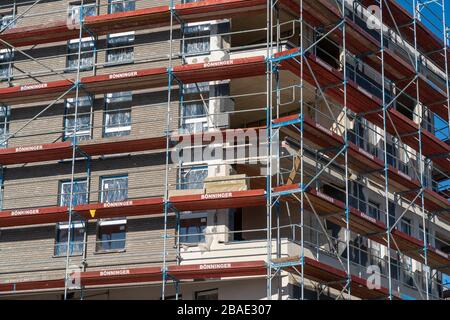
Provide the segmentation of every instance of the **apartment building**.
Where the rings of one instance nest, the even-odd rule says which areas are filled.
[[[445,275],[450,273],[449,252],[450,230],[448,182],[450,171],[448,134],[449,110],[449,57],[444,21],[426,19],[444,9],[445,1],[423,4],[410,12],[395,1],[381,4],[375,0],[201,0],[197,1],[141,0],[10,0],[1,5],[0,58],[0,186],[0,299],[443,299],[448,297]]]

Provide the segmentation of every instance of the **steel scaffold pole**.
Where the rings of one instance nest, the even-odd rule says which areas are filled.
[[[84,0],[81,0],[79,16],[79,21],[80,25],[79,32],[78,54],[77,69],[75,93],[74,128],[74,132],[72,134],[72,148],[71,171],[69,203],[68,232],[67,238],[66,253],[65,278],[64,287],[64,300],[67,300],[68,291],[68,287],[69,273],[68,275],[70,260],[70,253],[72,221],[73,217],[74,201],[74,196],[73,194],[74,190],[75,168],[75,162],[77,146],[78,117],[79,93],[80,84],[81,66],[81,55],[82,39],[84,24]]]
[[[273,32],[272,28],[273,24],[273,11],[272,13],[273,0],[267,0],[266,6],[267,4],[266,12],[267,18],[266,22],[267,30],[266,34],[267,38],[266,51],[266,125],[267,127],[266,132],[267,146],[266,189],[266,224],[267,230],[266,234],[267,248],[267,278],[266,293],[268,301],[272,299],[272,241],[271,237],[272,225],[272,189],[271,168],[272,130],[272,77],[273,65],[272,61],[273,47]]]
[[[429,281],[428,250],[428,242],[426,230],[426,221],[427,221],[424,204],[424,189],[425,159],[423,159],[422,147],[422,124],[424,111],[424,107],[420,101],[420,94],[419,81],[416,79],[416,107],[420,108],[418,131],[419,155],[418,159],[421,189],[421,210],[422,218],[423,240],[424,244],[423,246],[425,275],[425,280],[426,300],[430,300],[429,293]],[[420,1],[416,0],[413,0],[413,28],[414,40],[415,62],[415,72],[417,76],[420,74],[419,60],[418,41],[417,36],[417,25]]]
[[[173,0],[170,0],[170,20],[169,43],[169,48],[168,81],[168,85],[166,117],[166,149],[165,172],[164,199],[164,217],[163,248],[162,287],[161,299],[165,300],[166,289],[167,273],[167,243],[168,237],[167,232],[168,228],[167,223],[168,223],[169,199],[169,161],[170,135],[171,113],[172,82],[173,80],[172,66],[173,36],[173,27],[174,5]],[[178,295],[178,285],[177,287],[177,297]]]
[[[383,12],[384,8],[384,0],[380,0],[380,38],[381,72],[382,92],[383,126],[383,145],[384,151],[383,155],[384,165],[384,181],[385,205],[387,248],[388,270],[388,280],[389,300],[393,300],[392,276],[391,273],[391,241],[389,197],[389,186],[388,182],[389,176],[389,167],[387,149],[387,112],[385,88],[385,75],[384,52],[385,47],[384,40],[383,28],[384,18]]]
[[[301,190],[300,199],[300,229],[301,245],[300,249],[301,277],[301,300],[304,300],[304,197],[304,152],[304,131],[303,133],[304,125],[304,59],[304,50],[303,7],[303,0],[300,0],[300,68],[300,112],[302,118],[300,124],[300,156],[301,160],[300,165],[300,186]]]
[[[342,19],[340,23],[342,23],[342,37],[343,41],[342,45],[343,55],[342,67],[343,71],[343,93],[344,97],[343,104],[343,110],[345,122],[344,123],[344,130],[345,152],[344,156],[345,158],[345,187],[346,191],[345,202],[345,216],[346,224],[345,237],[347,257],[347,263],[346,278],[347,276],[346,286],[349,297],[351,300],[351,280],[350,257],[350,229],[349,212],[350,214],[349,205],[349,185],[348,150],[348,141],[349,137],[348,132],[348,121],[347,90],[347,69],[346,34],[345,0],[341,0],[341,9]]]

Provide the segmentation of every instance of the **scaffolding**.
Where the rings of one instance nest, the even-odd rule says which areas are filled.
[[[22,20],[41,0],[28,2],[29,8],[17,16],[14,2],[13,17],[0,30],[0,42],[8,53],[19,55],[43,68],[35,73],[24,72],[14,78],[22,85],[15,85],[8,71],[8,87],[0,88],[0,102],[4,107],[16,104],[52,101],[0,141],[1,146],[15,139],[47,136],[47,132],[24,132],[63,99],[73,99],[73,127],[64,140],[33,146],[8,147],[0,150],[0,180],[3,186],[3,166],[64,159],[70,162],[70,189],[66,206],[0,211],[0,228],[35,225],[68,221],[64,279],[0,284],[0,292],[12,293],[29,290],[64,289],[64,298],[69,299],[72,260],[71,249],[74,245],[86,246],[87,239],[80,243],[72,241],[73,224],[103,218],[150,215],[163,217],[161,266],[131,267],[124,273],[102,275],[102,271],[81,271],[80,299],[85,287],[115,284],[157,283],[161,285],[161,296],[164,300],[170,287],[178,300],[183,281],[198,279],[207,280],[241,276],[266,277],[266,299],[282,298],[282,276],[289,273],[300,285],[300,299],[304,299],[307,280],[316,282],[318,297],[329,288],[337,290],[336,299],[407,299],[408,295],[400,292],[399,269],[403,269],[403,259],[409,257],[421,263],[424,275],[418,280],[411,270],[405,269],[421,299],[442,298],[431,293],[432,287],[441,286],[438,277],[450,270],[449,255],[429,243],[428,226],[439,221],[448,225],[450,204],[446,181],[450,179],[450,146],[434,134],[449,135],[450,117],[450,59],[444,0],[409,0],[410,12],[396,1],[374,0],[203,0],[179,4],[171,0],[164,6],[90,16],[85,15],[85,0],[81,2],[71,28],[66,21],[45,26],[10,28]],[[217,126],[214,122],[218,116],[263,113],[263,120],[245,122],[246,130],[263,130],[266,136],[256,141],[264,152],[256,158],[265,165],[241,167],[245,173],[257,171],[245,180],[256,188],[208,197],[201,194],[173,195],[170,191],[184,187],[172,182],[172,174],[190,166],[173,162],[171,158],[180,138],[193,141],[200,135],[202,149],[208,140],[208,132],[196,133],[174,129],[174,122],[181,123],[183,106],[192,102],[207,106],[214,100],[238,99],[243,97],[264,99],[264,106],[241,111],[208,111],[205,116],[217,135],[224,136],[233,129]],[[181,252],[180,227],[182,212],[250,207],[266,207],[266,228],[239,230],[249,234],[265,232],[264,245],[247,261],[229,259],[239,256],[233,252],[216,252],[221,258],[210,263],[182,264]],[[128,90],[155,89],[167,87],[167,101],[161,104],[164,132],[148,137],[123,137],[99,142],[80,139],[80,97]],[[92,157],[149,151],[164,152],[163,191],[157,196],[139,197],[110,206],[99,203],[77,204],[75,185],[78,178],[80,158],[84,162],[89,191]],[[164,60],[165,67],[160,66],[97,74],[106,67],[94,61],[91,76],[82,67],[83,54],[104,52],[97,39],[112,32],[164,28],[169,34],[167,54],[136,59],[135,63],[158,63]],[[265,33],[264,42],[215,50],[227,52],[227,57],[207,63],[191,63],[185,50],[186,30],[193,23],[237,17],[244,13],[249,16],[266,15],[265,27],[241,31],[220,31],[215,35],[223,37]],[[34,58],[21,47],[77,39],[76,53],[68,54],[76,57],[75,78],[48,65],[43,58]],[[359,256],[371,254],[354,240],[356,235],[385,246],[385,256],[372,264],[387,266],[383,276],[388,285],[375,290],[367,289],[366,278],[354,272],[367,265],[353,261],[350,255],[356,250]],[[204,97],[201,84],[249,77],[266,78],[262,91]],[[384,211],[368,203],[363,204],[354,190],[374,180],[384,201]],[[398,228],[408,210],[421,216],[420,239]],[[339,172],[343,186],[328,184],[332,170]],[[328,232],[330,223],[343,229],[343,239]],[[53,80],[43,83],[26,83],[37,76],[51,76]],[[234,235],[239,231],[208,231],[207,236]],[[299,223],[284,224],[282,216],[284,210]],[[93,41],[92,49],[84,50],[82,44],[86,36]],[[296,253],[286,253],[285,232]],[[319,255],[335,260],[336,267],[321,261]],[[438,116],[444,124],[438,131],[433,125]],[[307,224],[306,213],[310,213],[316,227]],[[216,267],[220,259],[226,259],[227,265]],[[448,233],[440,242],[448,246]],[[244,55],[254,47],[258,54]],[[207,169],[222,165],[208,162]],[[91,106],[89,130],[93,131]],[[101,5],[95,1],[95,11],[100,12]],[[399,216],[394,213],[397,206],[403,210]],[[181,111],[174,111],[174,102],[179,105]],[[377,82],[366,74],[376,74]],[[138,45],[118,46],[125,49]],[[211,35],[188,38],[201,39]],[[77,263],[84,265],[86,257]],[[188,252],[195,257],[195,249]]]

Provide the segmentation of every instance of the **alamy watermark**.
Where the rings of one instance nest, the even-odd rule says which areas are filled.
[[[171,136],[171,142],[176,146],[172,149],[171,156],[172,163],[180,163],[187,164],[191,163],[228,164],[247,164],[262,165],[261,174],[266,174],[269,161],[271,158],[271,171],[274,175],[278,170],[279,148],[279,140],[277,131],[272,137],[270,145],[270,157],[267,130],[263,128],[258,129],[252,128],[246,129],[214,130],[195,134],[177,135]]]
[[[370,14],[368,18],[367,19],[367,25],[368,29],[375,30],[380,30],[382,29],[381,18],[381,10],[379,6],[375,5],[371,5],[367,8]]]

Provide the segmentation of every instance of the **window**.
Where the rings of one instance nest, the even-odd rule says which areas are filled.
[[[424,241],[424,234],[423,227],[421,224],[419,227],[419,239],[423,241]],[[430,244],[429,230],[427,227],[425,230],[427,242],[427,244]]]
[[[79,140],[87,140],[91,138],[91,127],[92,107],[93,103],[91,96],[78,97],[77,120],[77,124],[75,129],[75,117],[76,99],[72,98],[65,101],[66,109],[65,108],[64,129],[64,140],[72,139],[75,135]]]
[[[203,102],[192,102],[190,103],[185,103],[183,106],[183,122],[182,129],[183,133],[197,133],[205,131],[208,127],[207,119],[207,115],[205,106]]]
[[[101,197],[100,201],[103,203],[109,203],[123,201],[128,198],[128,176],[121,176],[119,177],[105,177],[101,179]]]
[[[119,136],[125,136],[131,134],[131,113],[132,91],[126,92],[110,93],[106,95],[105,100],[104,132],[104,137]]]
[[[207,217],[202,217],[204,218],[199,218],[181,219],[180,224],[180,243],[199,243],[205,241],[205,231],[207,224]]]
[[[82,38],[81,41],[80,70],[89,70],[93,68],[94,62],[94,40],[92,37]],[[68,44],[67,67],[68,71],[72,71],[77,70],[78,66],[78,62],[79,46],[80,42],[79,39],[69,40]]]
[[[400,223],[399,221],[400,227],[400,231],[405,233],[409,235],[411,235],[411,220],[406,218],[401,218]]]
[[[434,118],[433,113],[427,109],[423,111],[423,115],[421,120],[422,120],[421,124],[422,128],[428,131],[429,132],[434,133]]]
[[[111,220],[100,220],[97,225],[97,235],[96,252],[122,251],[125,249],[126,239],[126,219],[113,219]]]
[[[192,55],[209,54],[210,50],[210,42],[211,28],[210,24],[203,24],[199,25],[184,27],[183,32],[184,30],[183,52],[187,55]]]
[[[409,164],[408,166],[409,160],[409,156],[407,151],[403,148],[400,151],[400,161],[397,163],[399,164],[398,169],[407,175],[409,175]]]
[[[8,106],[0,106],[0,148],[6,148],[8,144],[9,125],[10,109]]]
[[[352,181],[351,185],[353,190],[353,194],[350,198],[350,205],[359,210],[362,212],[366,212],[366,200],[365,196],[364,191],[363,192],[364,186],[356,181]]]
[[[88,199],[87,180],[75,180],[73,187],[73,195],[72,202],[73,206],[84,204],[88,204]],[[70,204],[71,181],[61,181],[60,184],[60,193],[59,206],[69,206]]]
[[[218,293],[218,289],[213,289],[209,290],[199,291],[195,292],[195,300],[218,300],[219,298]]]
[[[5,15],[0,15],[0,30],[2,31],[8,29],[14,28],[15,26],[14,15],[12,14],[3,14]]]
[[[368,212],[369,216],[377,220],[380,220],[380,206],[379,204],[369,200],[369,208]]]
[[[389,216],[389,224],[391,228],[395,223],[396,221],[396,206],[395,202],[390,201],[388,202]]]
[[[365,127],[361,118],[357,117],[354,121],[354,128],[349,130],[349,139],[358,146],[364,149],[365,149],[365,142],[366,132]]]
[[[133,45],[135,38],[134,31],[121,33],[113,34],[108,36],[107,44],[108,48],[106,58],[106,62],[109,64],[117,64],[128,63],[133,62],[134,58],[134,49]]]
[[[185,168],[181,170],[180,185],[180,189],[203,189],[204,185],[204,181],[205,179],[208,175],[208,168],[206,167],[195,167],[191,168]]]
[[[404,256],[403,259],[402,270],[403,278],[403,282],[411,287],[414,286],[414,282],[413,277],[414,275],[412,269],[412,259],[409,257]]]
[[[14,51],[11,49],[1,49],[0,52],[0,80],[8,80],[12,77],[12,73],[13,67],[12,69],[12,64],[14,57]]]
[[[197,85],[187,85],[183,88],[186,102],[182,104],[182,125],[181,123],[183,133],[195,133],[202,132],[208,128],[208,111],[209,93],[210,89],[208,83],[201,83]]]
[[[82,222],[76,222],[71,224],[69,254],[74,255],[82,254],[84,250],[84,245],[85,227]],[[54,253],[55,256],[64,256],[67,254],[67,250],[69,227],[69,223],[60,223],[56,225],[56,233]]]
[[[130,11],[134,11],[135,9],[135,0],[109,0],[109,12],[107,13],[113,13]]]
[[[391,277],[394,279],[398,280],[399,278],[399,267],[398,260],[397,258],[391,257]]]
[[[396,149],[393,143],[387,143],[387,163],[393,167],[396,168]]]

